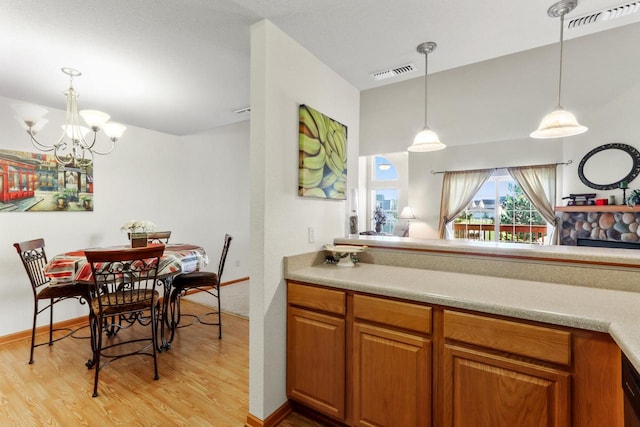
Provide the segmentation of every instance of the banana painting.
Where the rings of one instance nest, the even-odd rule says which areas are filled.
[[[300,105],[299,110],[299,196],[334,199],[345,199],[347,182],[347,127],[306,105]]]

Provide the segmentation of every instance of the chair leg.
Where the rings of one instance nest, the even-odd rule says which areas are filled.
[[[36,298],[35,302],[34,307],[33,321],[31,339],[31,343],[30,354],[29,364],[33,364],[34,362],[35,335],[37,319],[38,309],[38,301]]]
[[[91,349],[92,358],[88,360],[85,364],[89,370],[95,366],[96,358],[96,349],[98,348],[97,339],[99,331],[98,328],[98,323],[99,321],[90,310],[89,317],[89,321]]]
[[[152,343],[153,351],[154,373],[154,380],[158,380],[159,378],[157,362],[157,334],[158,308],[158,304],[157,304],[151,308],[151,319]]]
[[[100,359],[102,346],[102,337],[103,333],[102,329],[103,325],[103,318],[98,317],[96,322],[98,326],[97,333],[97,339],[96,348],[94,352],[94,365],[95,369],[94,388],[92,397],[98,397],[98,389],[99,373],[101,369],[100,363]]]
[[[49,312],[50,316],[49,327],[49,344],[47,345],[52,346],[53,344],[53,315],[54,301],[52,297],[49,302]]]
[[[218,312],[218,317],[219,335],[219,339],[223,338],[222,337],[222,330],[221,309],[221,301],[220,288],[220,284],[218,283],[216,287],[217,288],[217,292]]]

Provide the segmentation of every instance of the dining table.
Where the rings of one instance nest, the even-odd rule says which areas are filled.
[[[51,258],[45,268],[45,274],[51,281],[51,286],[75,283],[93,283],[91,266],[88,262],[85,255],[85,250],[106,250],[110,249],[119,250],[132,247],[129,245],[80,249],[58,254]],[[199,245],[177,243],[179,244],[165,244],[164,252],[159,261],[158,278],[170,278],[180,273],[186,273],[202,269],[208,264],[208,257],[205,249]]]
[[[85,251],[98,249],[103,250],[119,250],[131,248],[131,244],[105,247],[80,249],[58,254],[52,257],[45,267],[44,273],[50,280],[50,286],[61,286],[74,283],[78,284],[93,284],[92,268],[85,255]],[[180,273],[187,273],[204,268],[209,262],[206,250],[201,246],[183,243],[171,244],[166,243],[163,254],[159,260],[157,276],[159,283],[164,287],[164,296],[169,295],[173,278]],[[165,325],[170,330],[174,326],[163,317],[160,330],[161,338],[160,351],[169,349],[170,345],[165,336]],[[162,307],[162,313],[166,313],[168,298],[163,298]],[[159,246],[164,244],[158,243],[149,243],[148,246]]]

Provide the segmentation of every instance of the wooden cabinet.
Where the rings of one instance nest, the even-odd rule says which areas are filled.
[[[395,426],[406,427],[431,425],[431,384],[432,348],[431,341],[428,336],[431,332],[431,308],[426,306],[355,294],[353,298],[354,325],[353,330],[353,426]]]
[[[348,425],[363,426],[526,427],[530,426],[577,427],[623,427],[623,398],[620,383],[620,350],[608,334],[554,326],[399,300],[328,288],[288,283],[287,393],[290,398]]]
[[[620,349],[607,334],[541,325],[472,313],[466,313],[443,309],[443,348],[441,368],[442,376],[440,385],[442,392],[441,412],[442,426],[504,427],[511,426],[595,427],[602,426],[623,427],[622,394],[620,383]]]
[[[523,427],[568,427],[571,419],[570,374],[567,366],[570,362],[570,336],[568,332],[497,319],[445,310],[444,314],[443,391],[443,426],[504,427],[518,426]],[[563,366],[558,368],[549,366],[544,362],[550,359]]]
[[[345,382],[346,304],[345,292],[288,283],[287,336],[287,393],[288,397],[341,421],[345,420]]]

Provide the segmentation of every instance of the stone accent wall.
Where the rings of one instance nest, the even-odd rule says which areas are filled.
[[[577,245],[577,238],[585,238],[597,240],[603,240],[634,243],[640,243],[640,212],[563,212],[561,216],[562,223],[560,240],[563,245]]]

